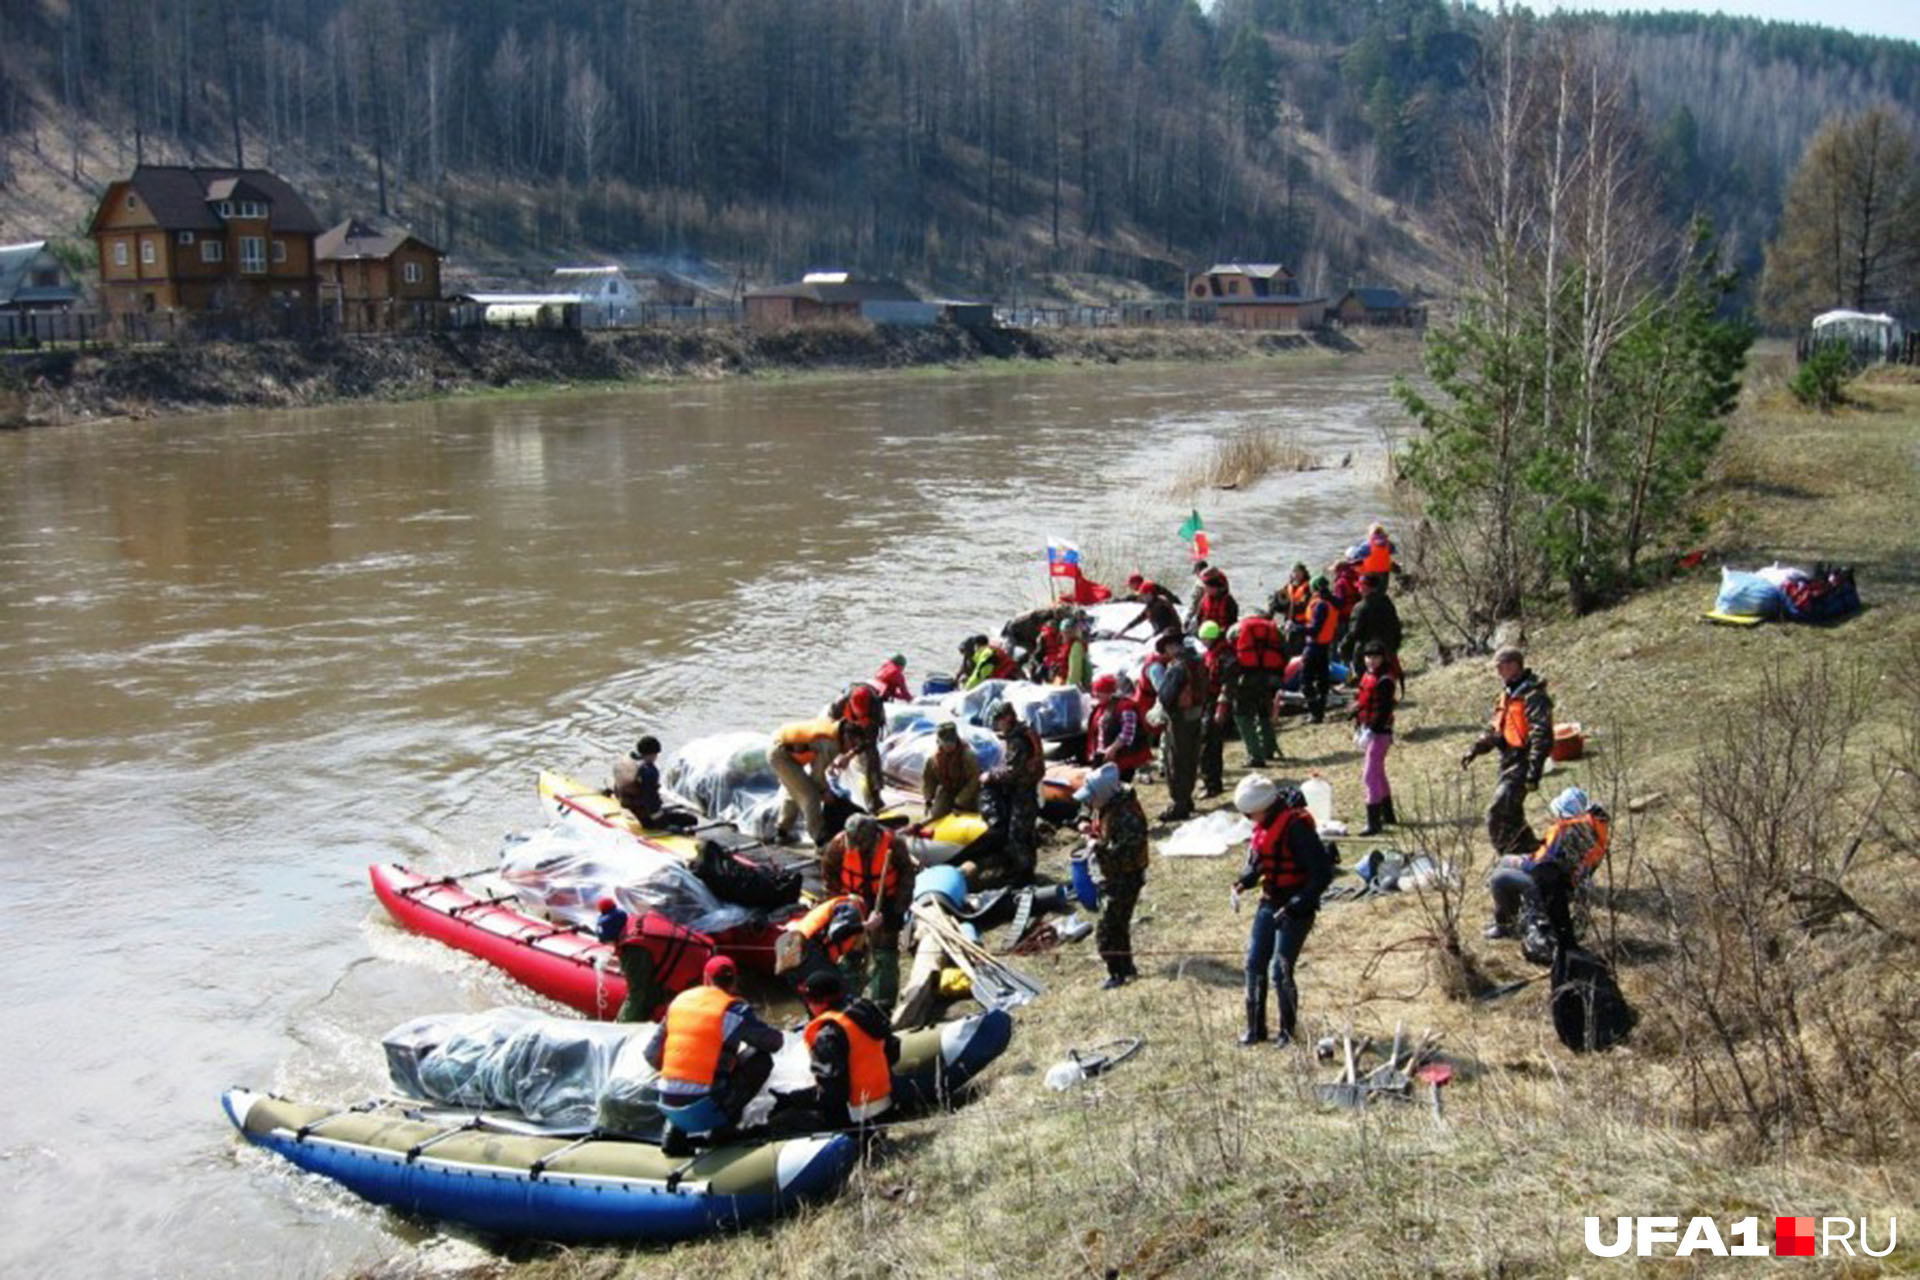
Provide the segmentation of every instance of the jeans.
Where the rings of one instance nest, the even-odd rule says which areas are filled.
[[[1295,1030],[1297,1010],[1297,992],[1293,979],[1294,965],[1314,922],[1315,913],[1286,913],[1264,898],[1254,912],[1246,962],[1246,980],[1250,996],[1265,979],[1265,973],[1270,963],[1272,983],[1279,1000],[1280,1028],[1290,1034]]]

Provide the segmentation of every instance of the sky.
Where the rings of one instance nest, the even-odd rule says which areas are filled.
[[[1861,34],[1920,41],[1920,0],[1729,0],[1724,4],[1709,0],[1525,0],[1536,12],[1593,10],[1610,12],[1627,11],[1718,12],[1767,20],[1813,24],[1835,27]],[[1489,7],[1485,0],[1478,7]]]

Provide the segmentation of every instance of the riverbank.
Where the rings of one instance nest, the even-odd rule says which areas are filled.
[[[1888,758],[1912,757],[1917,708],[1907,671],[1920,636],[1911,519],[1920,387],[1866,386],[1855,409],[1828,418],[1799,411],[1775,391],[1749,395],[1704,503],[1706,563],[1596,615],[1537,623],[1527,640],[1531,665],[1550,681],[1559,720],[1581,720],[1594,734],[1588,759],[1558,768],[1546,787],[1581,784],[1612,809],[1618,825],[1611,867],[1587,934],[1611,948],[1642,1023],[1627,1046],[1592,1058],[1571,1056],[1552,1036],[1544,982],[1490,1005],[1450,998],[1432,945],[1439,900],[1406,893],[1324,907],[1299,973],[1307,1039],[1350,1029],[1379,1043],[1431,1027],[1459,1068],[1438,1125],[1425,1102],[1356,1113],[1318,1105],[1312,1088],[1336,1075],[1301,1052],[1235,1048],[1246,921],[1226,900],[1239,859],[1156,859],[1134,923],[1142,981],[1109,993],[1089,941],[1016,962],[1048,988],[1024,1011],[1012,1048],[960,1110],[897,1130],[839,1198],[779,1225],[662,1251],[536,1251],[531,1266],[479,1261],[467,1274],[582,1280],[669,1273],[745,1279],[771,1273],[1384,1276],[1572,1274],[1590,1269],[1583,1217],[1641,1213],[1738,1219],[1814,1211],[1868,1218],[1877,1246],[1920,1202],[1911,1149],[1912,1101],[1887,1103],[1881,1064],[1897,1079],[1914,1050],[1912,988],[1920,903],[1909,873],[1914,796],[1896,793],[1876,824],[1861,819]],[[1736,748],[1767,671],[1811,700],[1832,696],[1821,669],[1862,682],[1849,706],[1848,781],[1816,817],[1828,852],[1867,831],[1847,887],[1863,911],[1793,935],[1782,966],[1799,989],[1811,1045],[1838,1015],[1860,1030],[1841,1064],[1819,1049],[1801,1067],[1829,1083],[1851,1062],[1858,1092],[1830,1096],[1825,1137],[1761,1137],[1752,1125],[1812,1125],[1808,1113],[1742,1116],[1739,1098],[1712,1098],[1705,1080],[1717,1050],[1673,1001],[1684,975],[1660,900],[1701,883],[1692,771],[1707,754]],[[1496,684],[1483,663],[1415,665],[1391,765],[1403,825],[1392,844],[1479,859],[1463,878],[1459,928],[1470,964],[1492,983],[1538,976],[1512,943],[1483,942],[1485,853],[1477,815],[1493,779],[1490,760],[1463,776],[1456,760],[1484,721]],[[1774,559],[1853,563],[1868,608],[1836,627],[1704,625],[1721,560],[1748,567]],[[1358,764],[1348,725],[1286,726],[1281,777],[1325,771],[1344,818],[1356,817]],[[1143,1035],[1145,1051],[1107,1078],[1060,1096],[1041,1077],[1068,1049]],[[1857,1119],[1872,1090],[1897,1140],[1872,1152]],[[1912,1245],[1889,1260],[1852,1260],[1849,1273],[1911,1269]],[[1798,759],[1779,785],[1804,795],[1816,776]],[[1050,845],[1042,869],[1063,878],[1068,839]],[[1766,1010],[1753,1008],[1730,1034],[1756,1037]],[[1166,803],[1163,788],[1142,787],[1149,814]],[[1229,789],[1244,758],[1228,747]],[[1368,846],[1343,840],[1343,865]]]
[[[914,329],[822,325],[775,330],[659,328],[600,333],[479,330],[439,334],[315,339],[311,341],[208,342],[37,352],[0,359],[0,426],[30,426],[113,418],[146,418],[237,409],[299,408],[350,402],[390,402],[515,390],[890,370],[1138,362],[1216,362],[1381,352],[1414,362],[1419,337],[1407,331],[1291,333],[1185,328],[1010,330],[974,332],[948,326]]]

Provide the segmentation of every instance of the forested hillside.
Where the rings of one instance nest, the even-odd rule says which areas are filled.
[[[828,263],[1004,292],[1056,272],[1094,272],[1167,288],[1195,261],[1222,256],[1285,259],[1317,290],[1359,279],[1439,285],[1425,210],[1450,182],[1451,138],[1478,103],[1473,84],[1485,14],[1425,0],[1135,0],[12,0],[0,60],[0,238],[76,232],[98,190],[137,161],[271,165],[308,190],[323,216],[387,212],[469,261],[543,261],[571,251],[698,254],[763,280]],[[1912,108],[1920,89],[1920,48],[1803,28],[1693,18],[1589,20],[1636,86],[1676,218],[1703,205],[1730,231],[1738,258],[1755,261],[1800,148],[1828,111],[1885,97]]]

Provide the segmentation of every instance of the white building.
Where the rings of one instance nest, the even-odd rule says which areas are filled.
[[[583,328],[625,327],[639,323],[642,295],[617,265],[587,267],[560,267],[553,272],[557,292],[564,293],[569,301],[578,301],[580,305],[580,323]]]

